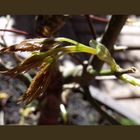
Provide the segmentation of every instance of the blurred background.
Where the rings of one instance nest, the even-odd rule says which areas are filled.
[[[17,103],[17,99],[26,91],[35,75],[38,71],[37,69],[33,69],[14,78],[6,75],[0,74],[0,125],[140,125],[140,87],[134,86],[116,79],[115,76],[90,76],[85,70],[89,65],[93,66],[97,70],[109,68],[107,64],[101,64],[97,58],[88,54],[82,53],[78,53],[76,54],[65,55],[60,61],[53,72],[52,81],[45,95],[34,100],[33,102],[26,106]],[[89,45],[89,40],[94,39],[100,41],[107,46],[109,46],[110,51],[116,61],[121,67],[125,68],[133,66],[140,70],[140,52],[139,54],[140,46],[140,19],[139,15],[96,15],[90,14],[92,15],[0,15],[0,48],[7,47],[17,44],[26,39],[33,38],[66,37],[87,45]],[[28,52],[18,52],[14,53],[0,53],[0,71],[14,68],[16,66],[32,54]],[[140,74],[138,70],[133,76],[140,78]]]

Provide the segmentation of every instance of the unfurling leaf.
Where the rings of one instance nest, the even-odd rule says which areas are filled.
[[[31,101],[37,97],[38,97],[45,93],[46,90],[49,84],[51,73],[53,66],[53,61],[51,58],[50,63],[46,64],[47,63],[42,64],[42,67],[41,65],[40,70],[33,79],[32,82],[26,92],[20,97],[18,101],[23,103],[26,104],[30,103]]]
[[[54,47],[58,47],[61,43],[57,41],[53,41],[55,40],[52,38],[36,38],[34,39],[27,39],[18,44],[10,46],[11,47],[2,48],[0,51],[1,52],[10,52],[23,51],[21,52],[26,51],[37,51],[43,49],[41,48],[46,49],[47,49],[47,50]]]
[[[35,68],[41,65],[44,61],[43,61],[47,56],[47,54],[43,54],[39,53],[39,54],[32,55],[32,56],[23,61],[23,63],[22,63],[16,67],[10,70],[6,71],[0,71],[0,73],[6,74],[7,75],[14,76],[20,73],[25,71],[25,72],[33,68]]]

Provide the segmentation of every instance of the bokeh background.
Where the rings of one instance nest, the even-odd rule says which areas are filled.
[[[0,125],[54,125],[58,124],[69,125],[126,125],[140,124],[140,87],[134,86],[116,79],[114,76],[100,76],[90,77],[86,74],[82,73],[79,77],[78,74],[87,66],[87,62],[91,61],[91,65],[93,64],[91,60],[94,60],[94,56],[83,53],[77,53],[79,54],[66,55],[60,60],[59,64],[54,71],[53,81],[45,95],[35,100],[30,104],[26,106],[17,103],[17,99],[26,91],[38,70],[34,69],[13,78],[2,74],[0,74]],[[7,47],[17,44],[24,40],[29,38],[54,37],[66,37],[77,41],[86,45],[89,45],[89,40],[94,39],[100,41],[104,35],[109,30],[108,28],[111,21],[113,30],[111,31],[111,37],[108,36],[108,42],[111,42],[113,37],[116,38],[113,45],[114,52],[112,54],[116,61],[121,67],[125,68],[133,66],[140,70],[140,57],[139,53],[140,45],[140,17],[137,15],[129,15],[123,25],[121,25],[124,20],[122,15],[89,15],[0,15],[0,48]],[[15,53],[0,53],[0,71],[13,68],[19,64],[25,59],[29,57],[32,54],[28,52],[19,52]],[[139,79],[140,75],[139,71],[132,75]],[[108,68],[108,64],[104,64],[102,68],[104,69]],[[113,18],[119,19],[112,23],[111,19]],[[116,36],[116,30],[120,30],[117,37]],[[89,90],[85,90],[88,84]],[[117,28],[121,26],[121,29]]]

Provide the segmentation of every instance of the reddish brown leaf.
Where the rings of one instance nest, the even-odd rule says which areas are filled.
[[[36,98],[43,94],[44,94],[44,93],[46,90],[48,86],[50,79],[51,71],[53,67],[53,64],[45,65],[47,64],[42,64],[40,71],[37,74],[33,79],[32,82],[27,90],[24,94],[24,95],[19,98],[18,103],[23,102],[21,103],[27,104],[29,103]]]
[[[41,48],[45,49],[44,48],[48,49],[59,46],[61,44],[58,42],[54,41],[54,39],[50,38],[37,38],[33,39],[27,39],[18,44],[10,46],[11,47],[2,48],[0,51],[1,52],[9,52],[24,51],[37,51],[43,49]]]
[[[36,55],[38,54],[34,55],[28,58],[24,61],[22,62],[24,63],[22,63],[16,67],[7,71],[0,71],[0,73],[12,76],[14,76],[24,71],[26,72],[27,71],[33,68],[35,68],[39,66],[43,63],[43,60],[48,56],[46,55]]]

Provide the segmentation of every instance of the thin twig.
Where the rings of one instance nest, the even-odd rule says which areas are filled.
[[[24,35],[31,35],[25,31],[23,31],[15,29],[0,29],[0,31],[6,32],[10,32]]]
[[[1,36],[1,40],[2,39],[4,45],[3,46],[7,47],[7,44],[4,37],[5,33],[5,30]],[[10,17],[9,15],[6,16],[7,20],[7,24],[6,22],[4,29],[6,29],[9,23]]]
[[[107,74],[109,75],[99,75],[95,76],[95,79],[98,80],[113,80],[118,78],[114,75],[110,74],[111,75]],[[140,78],[140,74],[139,73],[135,73],[133,74],[129,74],[135,77],[136,78]]]
[[[112,110],[114,113],[114,110],[117,114],[122,116],[123,117],[127,118],[132,121],[136,124],[140,124],[140,119],[136,114],[135,116],[134,112],[129,109],[126,108],[122,106],[115,100],[107,94],[104,94],[100,92],[100,89],[99,91],[92,86],[91,85],[89,90],[91,94],[91,95],[94,99],[95,101],[96,99],[97,103],[104,106],[108,109]],[[119,120],[115,117],[118,121],[122,124]],[[98,91],[95,91],[96,90]]]
[[[114,97],[115,100],[125,100],[136,99],[140,99],[140,96],[136,95],[130,95],[132,96],[120,97]]]
[[[73,54],[69,54],[71,57],[72,58],[76,60],[77,62],[83,66],[84,66],[83,63],[83,62],[77,55]]]
[[[86,18],[91,32],[93,39],[95,39],[96,41],[97,35],[97,34],[94,27],[92,22],[89,16],[90,15],[85,15]]]
[[[95,76],[95,79],[98,80],[112,80],[117,79],[116,76],[112,75],[108,75],[110,76]]]
[[[86,18],[91,32],[93,39],[97,40],[96,39],[97,37],[97,34],[92,22],[89,15],[85,15]],[[92,56],[89,58],[88,64],[92,64],[91,63],[94,57],[94,55],[90,55]]]
[[[130,47],[126,46],[122,46],[120,47],[114,47],[114,51],[116,52],[127,51],[131,51],[140,50],[140,47],[135,46],[137,47],[128,46]]]
[[[0,110],[0,125],[4,125],[5,124],[4,121],[4,111],[2,110]]]
[[[95,15],[90,15],[90,18],[95,21],[103,23],[108,23],[110,21],[108,19],[100,17],[94,16]]]
[[[120,125],[120,123],[115,119],[104,111],[99,104],[91,95],[89,89],[89,87],[84,87],[84,91],[86,92],[83,92],[83,95],[86,99],[87,100],[89,101],[91,105],[93,105],[94,108],[101,114],[103,118],[107,119],[111,124]]]

